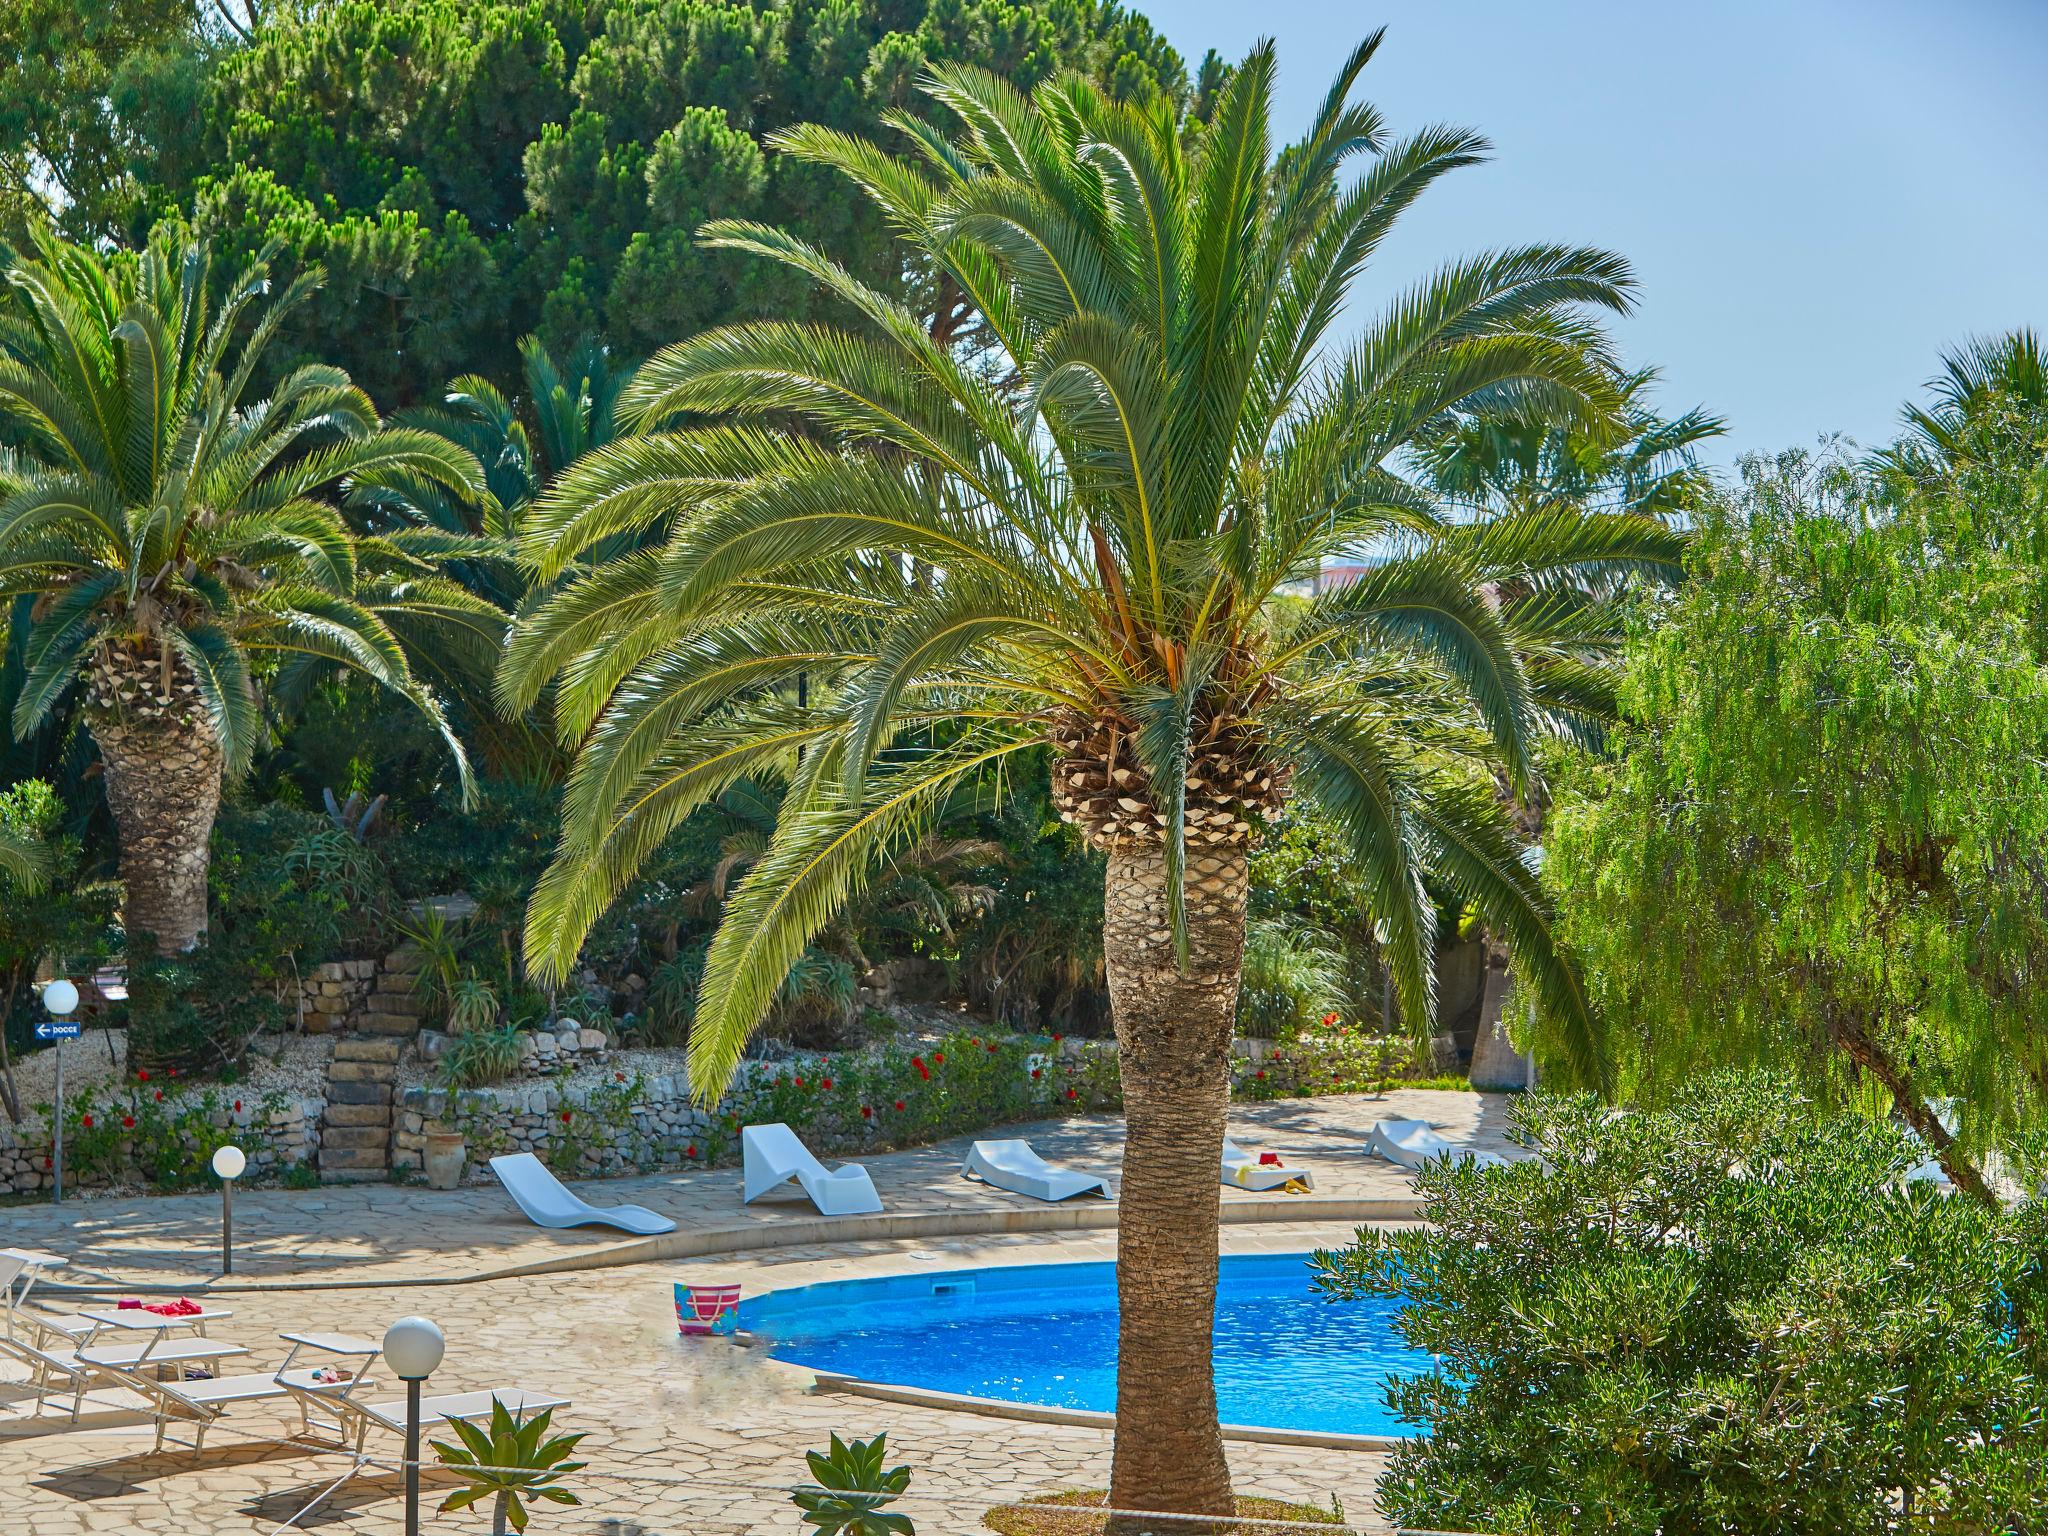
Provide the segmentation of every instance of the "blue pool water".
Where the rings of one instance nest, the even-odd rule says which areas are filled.
[[[1104,1411],[1114,1409],[1117,1326],[1113,1264],[1084,1263],[990,1268],[831,1283],[781,1290],[742,1300],[738,1326],[770,1340],[775,1358],[860,1379],[1026,1403]],[[1221,1265],[1215,1357],[1220,1416],[1224,1423],[1382,1436],[1414,1432],[1385,1406],[1384,1388],[1389,1377],[1424,1372],[1430,1357],[1403,1344],[1392,1327],[1394,1304],[1375,1300],[1331,1302],[1311,1292],[1305,1255],[1226,1256]]]

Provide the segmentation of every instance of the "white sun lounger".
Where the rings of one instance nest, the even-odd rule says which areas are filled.
[[[1041,1201],[1055,1202],[1092,1191],[1112,1200],[1116,1194],[1105,1177],[1064,1168],[1046,1161],[1023,1139],[974,1141],[962,1166],[962,1176]]]
[[[1291,1183],[1299,1183],[1303,1189],[1313,1190],[1313,1175],[1308,1169],[1275,1164],[1260,1164],[1258,1154],[1246,1151],[1227,1138],[1223,1142],[1221,1173],[1221,1183],[1253,1191],[1262,1191],[1282,1188]]]
[[[609,1225],[636,1235],[649,1236],[674,1231],[675,1221],[643,1207],[628,1205],[597,1208],[570,1192],[538,1158],[527,1152],[490,1158],[491,1170],[525,1215],[538,1226],[555,1230],[595,1223]]]
[[[791,1180],[797,1181],[822,1215],[834,1216],[882,1212],[883,1206],[865,1167],[851,1162],[828,1172],[785,1123],[745,1127],[742,1133],[743,1169],[743,1203],[747,1203]]]
[[[63,1257],[41,1251],[17,1248],[0,1248],[0,1300],[4,1300],[6,1337],[14,1337],[16,1312],[23,1308],[38,1279],[48,1270],[65,1267],[66,1261]],[[15,1286],[17,1278],[20,1282],[18,1292]]]
[[[173,1422],[192,1422],[196,1435],[191,1447],[196,1454],[202,1452],[205,1432],[234,1404],[282,1397],[288,1394],[288,1384],[276,1373],[266,1371],[194,1381],[160,1381],[153,1376],[148,1362],[133,1366],[98,1366],[103,1374],[144,1398],[155,1418],[156,1433],[155,1452],[163,1451],[168,1426]],[[295,1379],[310,1387],[314,1372],[307,1370],[291,1373]]]
[[[29,1369],[36,1394],[35,1416],[40,1417],[47,1397],[68,1389],[72,1397],[70,1416],[74,1423],[81,1415],[83,1400],[95,1379],[104,1378],[125,1385],[117,1372],[125,1367],[145,1371],[209,1362],[248,1352],[244,1346],[201,1337],[177,1341],[153,1339],[145,1342],[96,1344],[82,1352],[68,1344],[35,1345],[24,1339],[0,1340],[0,1355],[10,1354]]]
[[[360,1456],[369,1431],[376,1428],[403,1435],[406,1425],[406,1404],[403,1398],[372,1402],[345,1397],[331,1387],[291,1385],[292,1395],[303,1403],[310,1398],[318,1410],[339,1421],[344,1445],[352,1441],[355,1453]],[[494,1402],[501,1402],[516,1420],[569,1405],[566,1398],[530,1390],[513,1388],[464,1392],[422,1398],[421,1417],[423,1428],[451,1420],[472,1421],[490,1417]]]
[[[1377,1121],[1367,1135],[1371,1150],[1386,1160],[1415,1171],[1433,1159],[1448,1158],[1457,1161],[1469,1161],[1482,1168],[1507,1166],[1508,1160],[1497,1153],[1456,1145],[1437,1133],[1427,1122],[1419,1120]]]

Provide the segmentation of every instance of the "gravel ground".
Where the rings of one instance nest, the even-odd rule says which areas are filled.
[[[264,1036],[250,1052],[245,1075],[236,1082],[258,1097],[273,1091],[296,1095],[318,1093],[324,1084],[333,1042],[325,1036]],[[125,1029],[90,1030],[64,1047],[65,1084],[67,1096],[91,1085],[123,1079],[126,1075],[127,1039]],[[57,1051],[46,1048],[14,1060],[12,1077],[25,1105],[49,1101],[53,1094]]]

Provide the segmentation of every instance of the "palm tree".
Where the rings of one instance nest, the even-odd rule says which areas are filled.
[[[268,666],[297,657],[351,666],[407,698],[439,725],[466,780],[462,750],[386,624],[359,599],[358,547],[335,509],[314,498],[326,487],[403,471],[479,497],[485,493],[475,460],[445,441],[420,432],[381,431],[370,401],[337,369],[311,364],[287,372],[265,398],[247,397],[281,324],[318,281],[308,274],[262,304],[270,282],[262,259],[234,277],[216,304],[205,244],[109,256],[40,236],[33,256],[8,260],[0,319],[0,418],[20,447],[0,468],[0,596],[36,596],[13,731],[27,736],[83,673],[85,717],[104,761],[106,793],[119,833],[125,928],[168,949],[190,948],[205,931],[208,841],[224,777],[247,766],[262,730],[256,685]]]
[[[1928,383],[1934,397],[1930,407],[1907,406],[1904,415],[1908,435],[1901,447],[1881,459],[1909,467],[1915,459],[1949,466],[1980,454],[1983,445],[1973,441],[1973,433],[1989,425],[2000,409],[2019,415],[2037,436],[2048,427],[2048,353],[2034,329],[2022,328],[1996,336],[1975,338],[1942,356],[1942,371]]]
[[[490,495],[481,499],[455,492],[431,475],[389,474],[358,489],[350,499],[375,569],[388,583],[365,600],[392,627],[414,670],[454,706],[491,777],[537,784],[558,783],[568,763],[540,712],[506,717],[493,705],[492,679],[501,656],[504,630],[515,610],[538,597],[526,572],[512,556],[524,518],[547,478],[615,436],[614,406],[631,373],[600,344],[583,345],[558,360],[536,336],[521,341],[523,392],[516,400],[478,374],[452,379],[439,402],[396,413],[392,425],[434,433],[472,455],[481,464]],[[480,602],[459,603],[444,611],[424,608],[421,580],[451,579]]]
[[[1485,512],[1524,510],[1563,500],[1599,509],[1673,518],[1688,516],[1711,485],[1697,458],[1698,445],[1725,432],[1725,420],[1697,407],[1676,417],[1664,418],[1646,400],[1658,377],[1653,369],[1633,372],[1618,381],[1621,403],[1616,424],[1592,430],[1540,416],[1503,416],[1495,412],[1453,411],[1421,435],[1415,450],[1425,480],[1446,500]]]
[[[1659,519],[1560,506],[1454,526],[1388,460],[1448,410],[1543,412],[1593,425],[1620,403],[1591,306],[1624,309],[1630,273],[1614,255],[1563,246],[1516,247],[1454,264],[1398,297],[1339,355],[1317,361],[1349,288],[1399,214],[1436,178],[1481,158],[1483,140],[1445,127],[1390,141],[1375,110],[1349,101],[1378,33],[1347,61],[1304,139],[1276,154],[1269,133],[1274,54],[1262,44],[1230,79],[1206,127],[1064,78],[1025,98],[984,72],[948,66],[924,87],[962,126],[957,140],[899,115],[916,162],[820,126],[781,135],[783,153],[843,171],[899,231],[913,259],[949,273],[986,319],[1000,351],[966,360],[935,344],[919,317],[780,230],[726,222],[706,238],[791,265],[837,297],[858,325],[760,323],[718,329],[666,349],[641,369],[620,408],[645,429],[583,459],[529,518],[526,549],[544,579],[625,529],[661,530],[664,543],[579,576],[514,628],[500,691],[517,709],[558,676],[560,726],[578,745],[557,853],[528,910],[528,964],[565,975],[594,919],[679,821],[738,778],[781,771],[789,785],[772,843],[735,894],[709,951],[689,1059],[697,1095],[717,1096],[790,965],[846,901],[928,831],[955,788],[1027,768],[1049,744],[1055,804],[1106,857],[1104,941],[1128,1117],[1118,1259],[1121,1315],[1114,1505],[1220,1514],[1232,1505],[1210,1369],[1229,1044],[1244,941],[1248,841],[1291,792],[1319,801],[1367,873],[1405,1017],[1426,1031],[1433,1007],[1431,873],[1470,895],[1506,936],[1579,1070],[1599,1074],[1599,1026],[1551,936],[1551,910],[1490,790],[1493,769],[1532,791],[1537,738],[1582,727],[1609,707],[1587,650],[1603,637],[1583,602],[1497,604],[1487,593],[1512,580],[1532,594],[1674,565],[1678,541]],[[1360,581],[1297,603],[1275,603],[1337,556],[1377,561]]]

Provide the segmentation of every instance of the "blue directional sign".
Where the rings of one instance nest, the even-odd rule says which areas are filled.
[[[80,1021],[47,1021],[35,1023],[34,1032],[38,1039],[49,1040],[74,1039],[81,1035],[82,1025]]]

